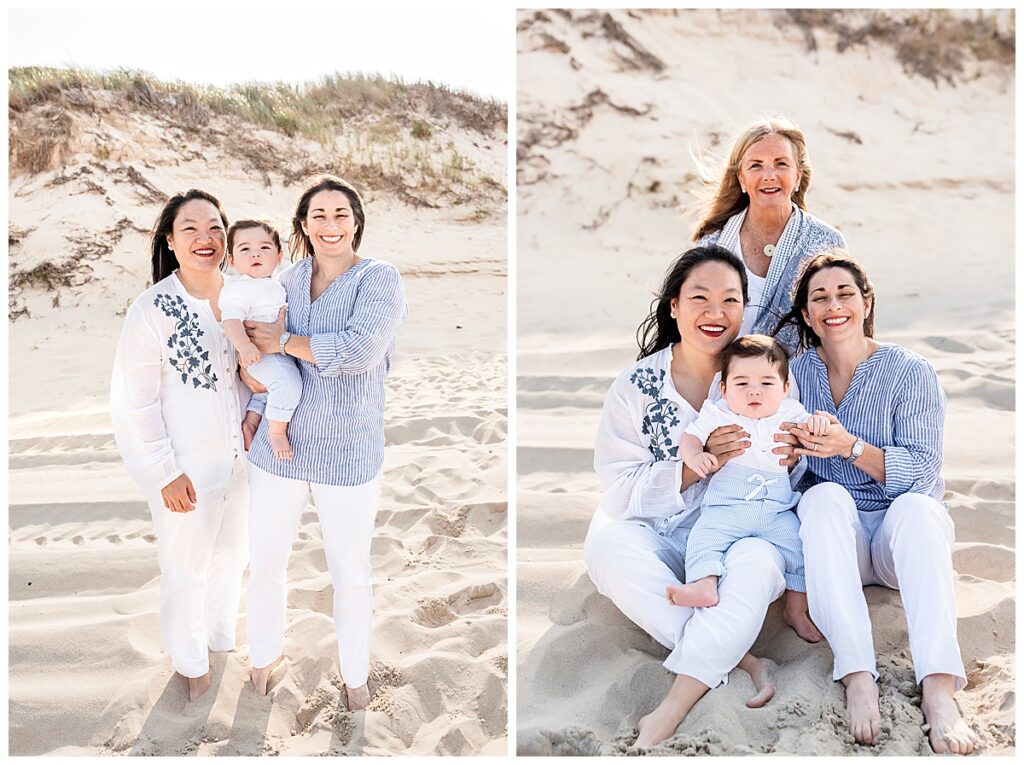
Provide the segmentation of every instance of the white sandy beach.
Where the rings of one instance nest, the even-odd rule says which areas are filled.
[[[183,680],[173,675],[159,635],[157,551],[148,508],[120,462],[108,415],[110,369],[124,311],[150,278],[146,235],[165,195],[197,185],[219,196],[231,218],[268,217],[284,231],[303,185],[281,177],[317,153],[317,145],[227,123],[222,136],[179,132],[158,117],[115,110],[101,117],[75,112],[72,143],[62,169],[11,178],[12,274],[72,260],[71,277],[58,287],[36,280],[12,290],[10,464],[10,753],[19,755],[504,754],[507,748],[506,241],[504,194],[506,148],[504,128],[486,136],[435,123],[432,150],[443,157],[456,146],[476,175],[495,182],[471,202],[417,208],[388,193],[367,190],[367,227],[360,253],[393,262],[403,274],[410,313],[389,380],[383,493],[372,550],[375,598],[370,684],[373,700],[366,712],[347,712],[338,676],[331,589],[315,511],[304,513],[289,565],[286,667],[274,674],[270,696],[258,698],[250,687],[244,613],[238,627],[238,650],[211,656],[213,687],[201,700],[188,704]],[[222,140],[261,140],[262,161],[284,156],[291,164],[266,170],[221,151]]]
[[[787,115],[806,133],[815,175],[808,198],[811,212],[840,229],[876,284],[878,339],[903,344],[931,360],[948,397],[944,478],[957,536],[954,555],[959,638],[969,683],[957,699],[981,737],[985,755],[1015,753],[1014,287],[1014,81],[1012,67],[969,62],[956,87],[905,73],[890,47],[871,43],[836,52],[835,37],[818,31],[816,51],[808,51],[803,31],[766,12],[594,12],[520,11],[518,19],[518,335],[517,366],[518,751],[522,754],[632,754],[633,724],[663,697],[673,678],[660,664],[668,653],[597,593],[582,565],[582,542],[600,495],[591,455],[603,397],[614,376],[637,357],[633,335],[670,260],[689,247],[693,220],[682,215],[696,182],[691,148],[728,152],[734,132],[765,113]],[[781,622],[781,602],[774,604],[753,650],[772,661],[779,690],[762,710],[743,707],[753,688],[741,670],[699,702],[675,734],[650,754],[929,754],[899,593],[872,586],[867,591],[879,662],[883,734],[877,747],[859,747],[845,729],[842,689],[830,681],[832,656],[827,644],[807,645]]]

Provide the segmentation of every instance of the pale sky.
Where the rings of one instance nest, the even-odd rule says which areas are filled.
[[[102,70],[124,68],[146,70],[160,79],[219,85],[250,81],[295,82],[314,80],[327,73],[356,71],[397,75],[407,82],[430,80],[508,102],[514,90],[515,14],[511,7],[488,8],[486,3],[452,6],[367,1],[320,6],[304,2],[278,0],[267,6],[223,2],[195,5],[184,2],[122,3],[88,9],[10,10],[8,66],[72,66]]]

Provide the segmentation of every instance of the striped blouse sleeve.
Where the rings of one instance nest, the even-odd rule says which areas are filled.
[[[388,266],[376,268],[365,276],[360,284],[352,312],[343,331],[335,333],[314,334],[309,341],[317,372],[324,377],[362,374],[381,363],[406,319],[407,309],[403,287],[397,269]]]
[[[929,493],[940,476],[942,467],[943,429],[945,410],[945,397],[933,368],[926,360],[917,359],[900,387],[903,393],[892,415],[892,427],[893,445],[883,447],[885,468],[885,494],[890,500],[908,492]]]

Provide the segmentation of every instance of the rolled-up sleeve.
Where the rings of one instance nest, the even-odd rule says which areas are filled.
[[[646,437],[641,433],[633,417],[625,385],[621,377],[611,388],[606,396],[596,441],[594,463],[603,492],[600,508],[608,516],[615,519],[635,517],[667,517],[699,504],[704,491],[701,481],[680,492],[683,464],[681,460],[656,461],[644,443]]]
[[[397,269],[391,266],[382,266],[367,274],[360,283],[352,313],[344,330],[340,332],[314,334],[310,339],[310,346],[317,372],[324,377],[361,374],[377,366],[384,358],[406,320],[408,311],[401,279]]]
[[[115,438],[129,473],[144,491],[157,492],[183,473],[174,454],[162,414],[161,391],[162,340],[148,321],[143,307],[136,303],[129,309],[116,350],[111,385],[111,414]]]
[[[885,481],[884,487],[886,496],[891,500],[907,492],[929,493],[941,474],[942,464],[943,430],[945,411],[945,396],[940,386],[935,371],[927,361],[920,360],[910,368],[900,388],[902,394],[892,414],[892,428],[893,444],[884,447]]]

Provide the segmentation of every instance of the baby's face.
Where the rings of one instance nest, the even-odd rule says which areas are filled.
[[[777,367],[764,357],[756,358],[735,358],[731,361],[727,379],[723,382],[722,391],[724,397],[733,412],[754,419],[764,418],[777,413],[788,389],[788,383],[783,384]]]
[[[273,275],[275,269],[282,259],[282,253],[275,245],[271,236],[261,228],[247,228],[236,231],[230,258],[230,262],[239,273],[255,278],[267,278]]]

